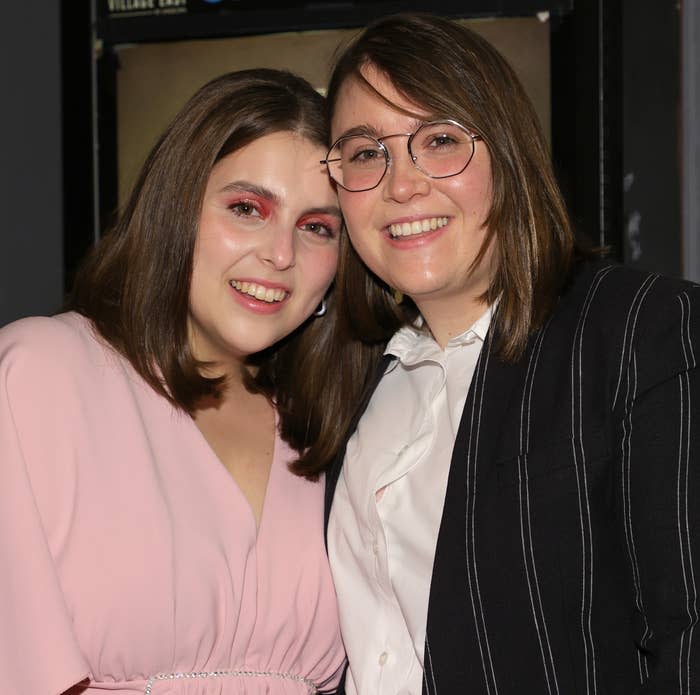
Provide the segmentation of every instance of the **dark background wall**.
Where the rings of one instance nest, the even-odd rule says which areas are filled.
[[[38,0],[34,2],[15,1],[2,3],[0,26],[0,63],[2,67],[2,105],[0,109],[0,131],[3,135],[0,164],[0,325],[20,316],[55,311],[61,304],[63,293],[63,264],[62,185],[59,3],[54,0]]]
[[[683,234],[683,273],[685,277],[700,283],[700,2],[696,0],[688,0],[682,4],[681,30],[682,80],[682,121],[683,133],[681,149],[683,153],[682,200]]]
[[[623,107],[624,120],[622,147],[624,155],[623,183],[624,205],[624,258],[629,264],[671,275],[680,275],[682,268],[680,262],[682,250],[681,225],[680,155],[682,135],[679,106],[681,98],[680,59],[680,23],[679,6],[674,2],[640,2],[636,0],[624,0],[622,29]]]
[[[599,212],[595,204],[576,202],[576,194],[594,198],[595,188],[612,183],[615,193],[604,200],[620,213],[607,216],[615,228],[607,230],[616,241],[615,253],[624,262],[667,274],[700,280],[700,190],[699,99],[697,85],[700,74],[700,13],[697,0],[575,0],[574,22],[560,32],[560,42],[575,41],[580,60],[567,64],[565,74],[555,75],[553,86],[568,92],[577,103],[578,119],[585,119],[586,103],[593,108],[601,96],[596,81],[599,69],[606,73],[607,101],[599,113],[611,115],[595,137],[569,143],[569,124],[562,120],[556,137],[560,153],[568,146],[593,171],[590,153],[605,138],[607,157],[591,184],[581,167],[570,167],[562,182],[572,196],[581,226],[594,229]],[[0,31],[3,94],[0,122],[3,132],[0,240],[0,325],[21,316],[58,311],[75,262],[98,232],[97,201],[108,178],[93,174],[92,165],[94,113],[98,119],[109,118],[109,109],[93,110],[93,98],[104,101],[106,95],[90,89],[96,82],[109,86],[109,82],[91,74],[92,41],[89,2],[13,1],[3,3]],[[103,160],[109,160],[112,143],[102,140],[99,153]],[[602,21],[605,26],[601,42],[595,37]],[[413,4],[393,2],[392,11]]]

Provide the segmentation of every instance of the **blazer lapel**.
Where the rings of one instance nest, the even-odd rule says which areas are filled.
[[[492,354],[492,336],[490,332],[479,359],[466,400],[453,452],[441,524],[435,554],[428,613],[424,662],[425,673],[424,693],[460,692],[469,684],[474,693],[495,692],[486,617],[479,600],[479,583],[484,580],[477,567],[474,528],[479,515],[478,500],[483,491],[496,484],[496,461],[502,453],[499,449],[504,440],[502,433],[504,427],[516,417],[520,402],[522,377],[527,360],[523,359],[514,365],[505,364]],[[479,683],[488,683],[483,691]]]

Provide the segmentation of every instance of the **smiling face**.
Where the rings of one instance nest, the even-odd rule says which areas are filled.
[[[188,328],[194,357],[215,363],[226,371],[249,355],[269,347],[293,331],[317,308],[332,280],[336,269],[341,222],[336,195],[319,160],[324,156],[324,148],[294,133],[279,132],[262,137],[221,159],[213,168],[205,191],[196,242],[190,293]]]
[[[438,342],[443,343],[442,338],[465,330],[485,310],[478,297],[487,290],[491,278],[492,242],[478,267],[471,268],[487,235],[484,223],[492,203],[492,184],[489,152],[483,141],[476,141],[474,154],[467,168],[461,174],[441,179],[430,178],[412,164],[407,149],[407,137],[392,137],[384,141],[390,155],[391,165],[377,188],[362,192],[349,192],[339,188],[338,194],[351,241],[361,258],[373,272],[388,284],[411,297],[426,320]],[[378,138],[401,133],[412,133],[424,122],[433,120],[433,116],[400,95],[385,76],[370,66],[363,69],[363,75],[377,91],[398,107],[419,115],[417,119],[391,107],[352,77],[340,87],[332,122],[332,140],[349,133],[364,132]]]

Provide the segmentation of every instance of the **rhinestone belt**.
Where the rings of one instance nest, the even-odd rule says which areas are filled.
[[[196,679],[229,677],[264,677],[292,681],[304,684],[308,690],[308,695],[317,695],[319,691],[313,681],[299,675],[281,672],[238,669],[230,669],[228,670],[204,671],[166,673],[162,673],[149,677],[144,691],[144,695],[151,695],[153,686],[156,681],[161,681],[185,679]]]

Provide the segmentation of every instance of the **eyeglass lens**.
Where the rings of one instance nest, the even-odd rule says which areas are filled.
[[[474,138],[461,126],[447,122],[435,122],[422,125],[408,141],[409,152],[415,165],[428,176],[438,178],[453,176],[464,170],[474,153]],[[344,137],[334,144],[329,154],[328,165],[331,177],[348,190],[357,191],[368,190],[378,185],[385,173],[388,163],[387,145],[382,146],[382,140],[387,140],[394,136],[388,136],[379,140],[363,135]]]

